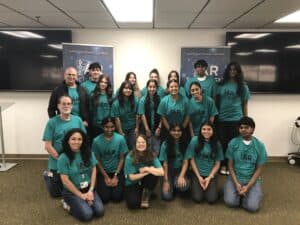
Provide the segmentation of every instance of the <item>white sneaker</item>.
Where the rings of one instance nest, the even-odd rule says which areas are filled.
[[[70,207],[64,200],[63,198],[61,201],[63,209],[64,209],[68,212],[70,212]]]
[[[229,175],[229,171],[225,168],[227,167],[221,167],[220,172],[221,175]]]

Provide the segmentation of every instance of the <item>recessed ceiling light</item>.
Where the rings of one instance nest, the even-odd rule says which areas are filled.
[[[237,35],[233,38],[240,39],[257,39],[268,36],[269,35],[271,34],[269,33],[244,33],[242,34]]]
[[[153,18],[153,0],[103,0],[104,3],[113,16],[117,22],[125,22],[130,23],[137,22],[139,23],[144,22],[142,23],[152,22]]]
[[[297,11],[292,13],[279,19],[274,22],[275,23],[300,23],[300,10]]]

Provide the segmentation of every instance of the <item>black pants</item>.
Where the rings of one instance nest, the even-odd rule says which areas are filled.
[[[119,202],[123,199],[124,185],[124,180],[125,180],[123,172],[118,173],[118,177],[119,181],[117,186],[115,187],[110,187],[105,184],[104,177],[103,178],[102,174],[98,173],[97,179],[97,183],[96,190],[100,197],[103,203],[106,203],[111,200],[114,202]],[[113,178],[114,174],[115,173],[108,173],[109,178]]]
[[[226,166],[227,168],[227,161],[228,161],[225,156],[228,145],[232,138],[237,137],[239,134],[239,129],[238,127],[239,121],[219,121],[217,125],[218,136],[221,143],[224,155],[224,159],[221,163],[221,166]]]
[[[135,209],[140,208],[141,202],[142,193],[144,188],[146,188],[152,191],[154,190],[156,185],[158,181],[158,177],[150,174],[146,176],[141,180],[141,181],[135,184],[128,186],[125,187],[125,198],[128,208],[133,209]]]

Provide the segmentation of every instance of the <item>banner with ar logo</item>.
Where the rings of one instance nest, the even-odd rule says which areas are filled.
[[[102,69],[102,73],[108,75],[113,86],[113,46],[93,45],[89,44],[67,43],[63,43],[63,68],[65,69],[68,67],[75,67],[78,72],[78,80],[80,83],[88,79],[88,68],[91,63],[97,62],[101,65]]]
[[[225,69],[227,65],[230,61],[230,47],[224,46],[220,47],[181,47],[181,84],[184,85],[187,79],[194,76],[194,63],[201,59],[205,60],[208,64],[207,75],[212,75],[218,82],[222,77]]]

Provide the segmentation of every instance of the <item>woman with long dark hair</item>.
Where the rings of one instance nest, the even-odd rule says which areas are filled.
[[[214,203],[218,198],[217,183],[217,179],[216,175],[220,167],[220,161],[224,159],[221,145],[218,141],[216,132],[212,122],[208,121],[203,123],[200,127],[199,131],[198,136],[194,136],[190,142],[187,149],[187,158],[191,159],[190,161],[193,173],[191,179],[191,188],[192,198],[195,202],[200,203],[204,198],[210,203]]]
[[[134,96],[134,92],[133,87],[128,81],[123,81],[120,87],[119,92],[116,100],[113,102],[111,110],[111,116],[116,119],[116,128],[119,134],[123,135],[125,138],[128,146],[131,151],[134,145],[135,137],[138,132],[138,121],[139,119],[137,115],[138,99]]]
[[[101,198],[104,203],[106,203],[111,200],[115,202],[121,201],[123,197],[124,183],[123,164],[124,166],[124,157],[128,150],[125,138],[121,135],[115,132],[115,122],[113,118],[103,118],[101,126],[104,132],[93,140],[92,146],[92,150],[98,160],[98,165],[97,165],[99,172],[97,178],[97,184],[96,189]]]
[[[228,144],[231,139],[239,135],[238,126],[239,120],[244,116],[248,116],[248,101],[250,98],[250,94],[249,89],[247,85],[244,81],[244,76],[240,64],[236,62],[232,62],[227,65],[225,70],[224,75],[222,80],[218,86],[217,91],[217,95],[216,100],[219,113],[218,120],[218,133],[222,146],[225,155]],[[220,173],[223,174],[229,174],[227,167],[227,160],[225,159],[222,161]]]
[[[176,80],[180,83],[180,79],[178,71],[174,70],[171,70],[168,75],[168,81],[172,80]],[[180,84],[179,91],[179,94],[185,97],[188,97],[184,88],[184,86],[183,88]]]
[[[147,89],[147,94],[140,99],[138,109],[138,113],[141,117],[143,128],[143,132],[147,137],[150,144],[152,150],[158,155],[160,144],[160,134],[162,126],[160,116],[161,115],[157,114],[157,109],[160,102],[160,98],[157,93],[158,84],[156,80],[148,80],[146,85]]]
[[[150,149],[146,136],[142,135],[138,135],[137,137],[135,146],[131,152],[126,156],[124,169],[125,179],[125,198],[128,208],[134,209],[141,208],[149,208],[149,201],[151,193],[154,189],[158,181],[158,177],[164,175],[164,172],[160,163],[157,157],[153,153]]]
[[[149,74],[149,80],[156,80],[158,85],[157,89],[157,93],[161,99],[165,96],[165,92],[164,88],[160,85],[160,75],[158,69],[155,68],[151,70]],[[141,92],[142,96],[146,96],[148,90],[147,87],[144,87]]]
[[[190,123],[189,124],[190,133],[192,137],[199,134],[199,129],[202,123],[209,120],[209,121],[213,123],[216,115],[218,114],[216,106],[214,100],[208,96],[202,94],[202,89],[200,83],[195,81],[191,83],[190,88],[190,95],[193,97],[189,100],[188,109],[188,114]]]
[[[183,131],[183,127],[178,124],[174,124],[176,125],[171,124],[170,127],[169,133],[166,139],[161,146],[159,158],[160,161],[163,162],[164,173],[164,177],[162,185],[162,200],[172,200],[174,197],[174,191],[177,190],[181,192],[184,192],[188,190],[190,185],[190,182],[186,174],[188,167],[188,161],[186,157],[186,147],[187,145],[185,136]]]
[[[184,128],[186,128],[189,121],[188,120],[187,110],[188,108],[188,101],[186,97],[180,95],[179,92],[179,82],[176,80],[171,80],[167,82],[167,87],[168,89],[170,94],[163,98],[160,103],[157,112],[161,116],[163,125],[168,132],[170,128],[170,124],[182,124]]]
[[[103,119],[109,117],[110,115],[110,110],[113,98],[113,93],[112,86],[108,75],[101,74],[92,95],[91,107],[92,113],[92,139],[103,132],[101,125]]]
[[[87,135],[81,129],[75,128],[66,133],[62,142],[63,152],[58,160],[58,172],[60,175],[64,187],[62,193],[63,200],[69,208],[69,212],[75,217],[83,221],[88,221],[95,217],[99,217],[104,215],[104,208],[100,198],[94,189],[96,182],[96,167],[97,161],[94,154],[90,151]]]
[[[125,81],[127,81],[133,86],[134,94],[135,97],[140,98],[141,96],[141,92],[137,81],[137,77],[135,73],[133,72],[129,72],[126,74]]]

